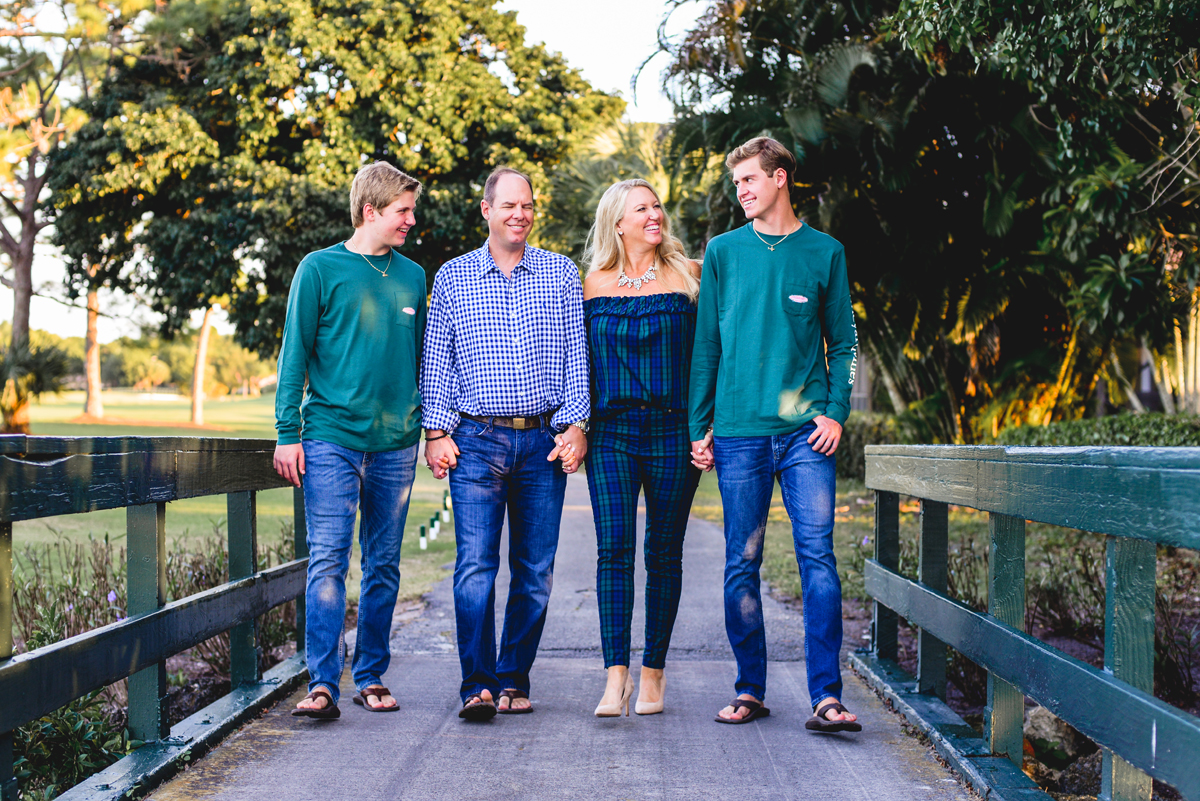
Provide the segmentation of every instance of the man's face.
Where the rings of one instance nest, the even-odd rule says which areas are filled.
[[[763,169],[757,157],[752,157],[734,166],[732,172],[732,178],[738,199],[748,219],[752,220],[768,213],[782,195],[786,195],[786,172],[782,169],[776,170],[775,175],[768,175]]]
[[[364,206],[364,226],[369,228],[370,232],[384,244],[390,247],[399,247],[403,245],[410,229],[416,225],[414,212],[416,200],[415,192],[408,191],[380,211],[368,206]]]
[[[529,184],[519,175],[505,174],[500,177],[495,186],[494,202],[490,204],[485,200],[481,204],[482,213],[488,224],[490,238],[496,242],[514,249],[523,247],[528,237],[533,223],[534,209],[532,193]]]

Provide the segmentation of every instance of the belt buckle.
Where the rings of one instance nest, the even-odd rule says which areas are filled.
[[[526,427],[526,418],[522,417],[512,417],[513,423],[513,428],[520,430],[524,430]]]

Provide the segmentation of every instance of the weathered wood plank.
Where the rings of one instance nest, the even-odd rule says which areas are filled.
[[[148,614],[162,608],[166,600],[165,503],[127,507],[127,584],[128,614],[132,617]],[[166,657],[128,677],[128,725],[132,739],[152,741],[169,735],[170,726],[164,708],[167,692]]]
[[[990,538],[988,612],[996,619],[1019,630],[1024,630],[1025,604],[1025,519],[992,513],[989,519]],[[987,679],[987,708],[984,718],[985,728],[984,735],[993,753],[1004,754],[1020,769],[1023,764],[1024,697],[1016,687],[989,673]]]
[[[178,480],[176,491],[178,498],[185,498],[244,491],[256,491],[291,486],[288,482],[273,469],[274,442],[259,440],[264,444],[259,450],[232,451],[211,451],[181,452],[178,457]]]
[[[0,665],[4,664],[13,654],[13,589],[12,542],[12,524],[7,522],[0,522]],[[14,772],[14,746],[12,732],[0,731],[0,801],[18,801],[18,787]]]
[[[1106,574],[1105,667],[1117,678],[1132,686],[1149,693],[1153,692],[1154,646],[1156,579],[1156,546],[1150,542],[1108,536],[1106,544]],[[1151,778],[1108,750],[1104,751],[1102,769],[1102,795],[1109,801],[1149,801],[1152,794]]]
[[[945,593],[947,588],[948,526],[948,508],[946,503],[922,499],[920,507],[919,560],[919,578],[922,584],[940,593]],[[946,645],[922,627],[918,633],[918,692],[932,694],[944,701],[946,697]]]
[[[272,467],[274,443],[266,440],[223,440],[229,447],[212,448],[178,438],[164,438],[164,445],[180,446],[181,450],[145,448],[145,443],[127,442],[128,438],[111,438],[122,444],[144,447],[137,451],[57,454],[65,446],[48,449],[49,453],[0,455],[0,521],[11,521],[85,512],[238,491],[271,489],[289,485]]]
[[[875,504],[875,560],[892,570],[899,570],[899,498],[896,493],[877,490]],[[898,660],[898,617],[896,613],[876,601],[873,605],[873,652],[877,659]]]
[[[849,655],[850,665],[911,724],[927,735],[938,754],[950,764],[981,797],[994,801],[1051,801],[1051,797],[1040,790],[1033,781],[1005,758],[991,756],[985,741],[976,734],[974,729],[940,700],[933,696],[915,693],[915,680],[891,660],[879,660],[867,653],[860,651]]]
[[[139,798],[177,772],[193,764],[226,736],[254,718],[265,708],[289,695],[308,676],[303,651],[267,671],[262,682],[238,688],[180,722],[172,730],[171,739],[146,745],[58,796],[59,801],[125,801],[131,798]]]
[[[1200,550],[1200,448],[1106,448],[1102,449],[965,447],[959,446],[867,446],[867,487],[950,503],[1026,519],[1106,534],[1138,538]]]
[[[1121,754],[1130,764],[1169,784],[1189,798],[1200,797],[1200,771],[1195,770],[1195,754],[1200,752],[1200,720],[1122,682],[1111,674],[1074,659],[1032,637],[886,569],[869,559],[864,570],[866,590],[875,598],[922,628],[928,628],[934,635],[1037,701],[1101,746]]]
[[[252,575],[256,569],[257,542],[256,537],[256,498],[254,492],[237,492],[227,495],[229,575],[231,582]],[[257,620],[252,618],[230,629],[230,666],[231,686],[237,687],[260,679]]]
[[[307,566],[307,559],[292,562],[172,603],[153,613],[115,623],[16,657],[0,665],[0,696],[6,699],[0,710],[0,732],[6,732],[55,709],[84,694],[117,681],[256,616],[303,593]]]

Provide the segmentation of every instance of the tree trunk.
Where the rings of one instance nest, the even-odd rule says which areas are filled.
[[[87,389],[84,414],[90,417],[100,418],[105,415],[101,396],[101,379],[100,346],[98,340],[98,323],[99,308],[98,291],[94,288],[87,294],[87,324],[85,346],[85,368]]]
[[[203,425],[204,380],[206,371],[208,338],[211,326],[211,319],[213,311],[216,306],[215,304],[206,308],[202,324],[198,334],[192,386],[192,413],[191,422],[196,425]]]
[[[1113,371],[1115,379],[1124,392],[1129,403],[1134,412],[1140,414],[1146,411],[1145,407],[1138,396],[1134,387],[1128,379],[1123,370],[1115,350],[1109,351],[1109,358]]]
[[[1153,380],[1165,413],[1171,415],[1176,414],[1177,410],[1173,394],[1169,364],[1166,358],[1151,350],[1145,337],[1142,337],[1142,347],[1148,356],[1151,367]]]

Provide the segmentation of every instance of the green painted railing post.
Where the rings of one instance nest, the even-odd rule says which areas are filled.
[[[149,613],[162,607],[166,600],[165,502],[127,507],[127,614],[131,617]],[[155,741],[169,736],[170,726],[163,707],[167,692],[166,664],[164,660],[130,676],[128,680],[128,726],[132,739]]]
[[[14,593],[12,551],[12,522],[2,522],[0,526],[0,664],[11,658],[13,651],[13,605]],[[13,732],[0,732],[0,801],[18,801],[18,786],[14,773]]]
[[[256,513],[256,494],[252,491],[231,493],[227,494],[229,575],[231,581],[252,576],[257,570]],[[230,629],[230,670],[231,686],[235,688],[243,684],[256,682],[260,679],[257,628],[257,620],[251,620]]]
[[[1106,601],[1104,666],[1117,678],[1148,693],[1153,693],[1154,641],[1156,580],[1156,545],[1152,542],[1111,536],[1107,537],[1106,558]],[[1149,801],[1152,794],[1151,777],[1105,748],[1103,752],[1101,798],[1105,801]]]
[[[307,558],[309,554],[307,542],[307,534],[304,495],[303,487],[296,487],[293,492],[295,558],[300,559]],[[295,621],[297,652],[305,650],[306,630],[306,606],[305,595],[301,594],[295,601],[296,616]]]
[[[878,490],[875,494],[874,558],[883,567],[896,571],[899,565],[899,493]],[[898,617],[896,613],[876,601],[873,605],[872,647],[876,658],[896,661],[898,657]]]
[[[1002,622],[1023,631],[1025,611],[1025,548],[1026,542],[1025,519],[992,513],[989,519],[990,546],[989,565],[988,613]],[[986,739],[992,753],[1006,755],[1020,769],[1023,764],[1024,695],[1015,687],[989,673],[987,677],[987,709],[984,718]]]
[[[946,503],[921,499],[920,504],[919,566],[919,581],[931,589],[944,594],[947,590],[948,518],[948,507]],[[932,694],[944,701],[946,697],[946,645],[921,628],[918,633],[918,692]]]

